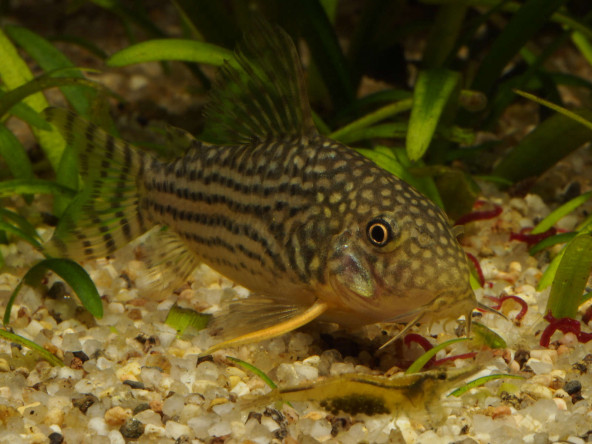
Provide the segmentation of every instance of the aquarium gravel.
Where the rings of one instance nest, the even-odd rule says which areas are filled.
[[[393,332],[392,327],[374,325],[350,334],[332,326],[317,324],[268,341],[216,352],[212,358],[198,356],[217,341],[207,330],[179,333],[164,322],[172,304],[215,315],[230,299],[246,297],[249,293],[203,265],[195,271],[188,284],[168,296],[147,297],[146,278],[141,246],[130,246],[111,258],[83,263],[101,293],[105,312],[103,319],[93,319],[57,277],[49,274],[42,290],[24,287],[12,310],[10,325],[14,332],[31,339],[64,360],[65,367],[53,367],[26,348],[0,340],[0,442],[55,443],[193,442],[256,443],[360,443],[440,443],[587,442],[592,434],[592,370],[592,342],[579,343],[574,333],[554,333],[549,348],[539,346],[540,335],[548,323],[542,318],[549,291],[537,292],[536,285],[550,258],[547,252],[530,257],[525,243],[509,240],[510,233],[533,225],[551,211],[539,196],[511,197],[482,182],[486,205],[502,205],[503,211],[497,218],[469,223],[461,244],[480,261],[486,284],[476,295],[484,303],[504,292],[521,297],[529,306],[524,319],[514,320],[522,307],[510,300],[500,308],[509,320],[485,312],[478,320],[502,336],[508,345],[479,361],[479,376],[495,373],[522,375],[525,379],[500,379],[470,390],[459,398],[444,396],[422,412],[373,415],[329,413],[319,406],[322,401],[279,404],[243,409],[241,403],[271,391],[264,381],[225,357],[230,355],[256,366],[281,387],[348,373],[394,374],[423,351],[417,346],[392,345],[378,352],[378,348]],[[0,246],[11,270],[0,275],[0,301],[5,301],[28,267],[42,257],[24,242]],[[592,168],[590,149],[578,151],[548,174],[549,179],[568,167],[571,179],[580,180],[585,192],[591,187],[584,173]],[[448,321],[415,330],[437,343],[455,337],[456,323]],[[590,202],[559,222],[558,228],[570,230],[592,209]],[[474,344],[461,342],[439,353],[437,358],[478,350]],[[466,360],[455,360],[451,366],[472,365]],[[51,227],[40,229],[44,238],[50,237]]]

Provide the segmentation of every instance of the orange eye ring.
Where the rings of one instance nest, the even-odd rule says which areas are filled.
[[[367,226],[366,231],[368,239],[372,245],[379,247],[383,247],[387,245],[393,238],[393,234],[391,226],[383,219],[377,218],[369,222]]]

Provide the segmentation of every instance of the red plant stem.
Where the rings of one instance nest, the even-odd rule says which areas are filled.
[[[469,258],[475,267],[476,270],[478,275],[481,286],[485,286],[485,281],[481,266],[478,260],[475,256],[470,253],[466,252],[467,257]]]
[[[510,240],[514,240],[527,243],[528,247],[534,245],[546,238],[556,234],[557,230],[554,226],[542,233],[534,234],[526,234],[532,230],[532,228],[522,228],[519,233],[510,232]]]
[[[469,352],[467,353],[445,357],[441,359],[437,360],[436,359],[433,363],[434,366],[438,366],[444,363],[449,361],[453,361],[457,359],[468,359],[473,358],[477,356],[477,352]]]
[[[501,206],[495,205],[493,209],[489,210],[481,211],[474,211],[461,216],[456,220],[454,225],[463,225],[473,221],[482,220],[492,219],[500,215],[503,210]],[[483,204],[480,200],[479,202],[475,204],[475,207],[479,208]]]
[[[515,319],[518,321],[522,320],[526,313],[527,313],[528,307],[527,303],[521,298],[517,296],[513,295],[502,295],[499,297],[485,296],[496,303],[496,305],[492,307],[498,311],[506,300],[513,300],[517,302],[521,307],[520,312],[516,315]]]
[[[580,321],[570,318],[565,318],[557,319],[549,312],[543,318],[549,322],[549,324],[543,332],[540,339],[540,346],[549,347],[551,336],[558,330],[564,333],[572,332],[575,335],[580,343],[586,343],[592,340],[592,333],[581,332],[581,325]]]

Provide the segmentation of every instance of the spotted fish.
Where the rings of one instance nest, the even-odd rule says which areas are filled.
[[[206,112],[206,127],[217,144],[201,142],[177,129],[171,138],[187,150],[179,159],[164,161],[137,149],[65,110],[52,108],[45,111],[46,118],[58,128],[78,155],[85,188],[66,213],[46,249],[49,255],[79,258],[94,258],[108,255],[153,227],[168,227],[157,231],[158,244],[166,248],[165,259],[176,267],[178,276],[184,277],[201,261],[252,292],[251,297],[231,304],[226,314],[214,322],[229,339],[217,345],[216,349],[278,336],[318,318],[350,328],[378,322],[416,322],[433,318],[466,316],[468,322],[477,303],[469,282],[467,259],[444,213],[417,190],[346,146],[319,134],[313,123],[297,51],[289,36],[281,29],[262,23],[239,44],[234,59],[222,66]]]

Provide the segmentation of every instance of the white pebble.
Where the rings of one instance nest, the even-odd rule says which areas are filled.
[[[118,430],[113,430],[108,433],[108,437],[110,441],[110,444],[125,444],[125,440],[121,434]]]
[[[165,400],[162,407],[162,411],[166,416],[172,417],[180,414],[183,409],[184,405],[184,398],[176,393]]]
[[[230,392],[240,397],[244,396],[250,393],[250,391],[249,387],[245,382],[241,381],[240,380],[233,388]]]
[[[109,431],[109,428],[106,423],[103,417],[92,417],[88,422],[88,427],[96,433],[96,434],[101,435],[107,435]]]
[[[176,440],[183,436],[191,436],[191,429],[187,425],[181,424],[177,422],[169,420],[166,424],[165,428],[167,436],[171,437]]]
[[[330,423],[326,419],[322,419],[314,422],[310,430],[310,436],[322,442],[331,438],[331,430],[332,428]]]
[[[230,434],[231,430],[231,426],[229,422],[227,421],[220,421],[212,426],[208,429],[208,433],[212,436],[216,437]]]

